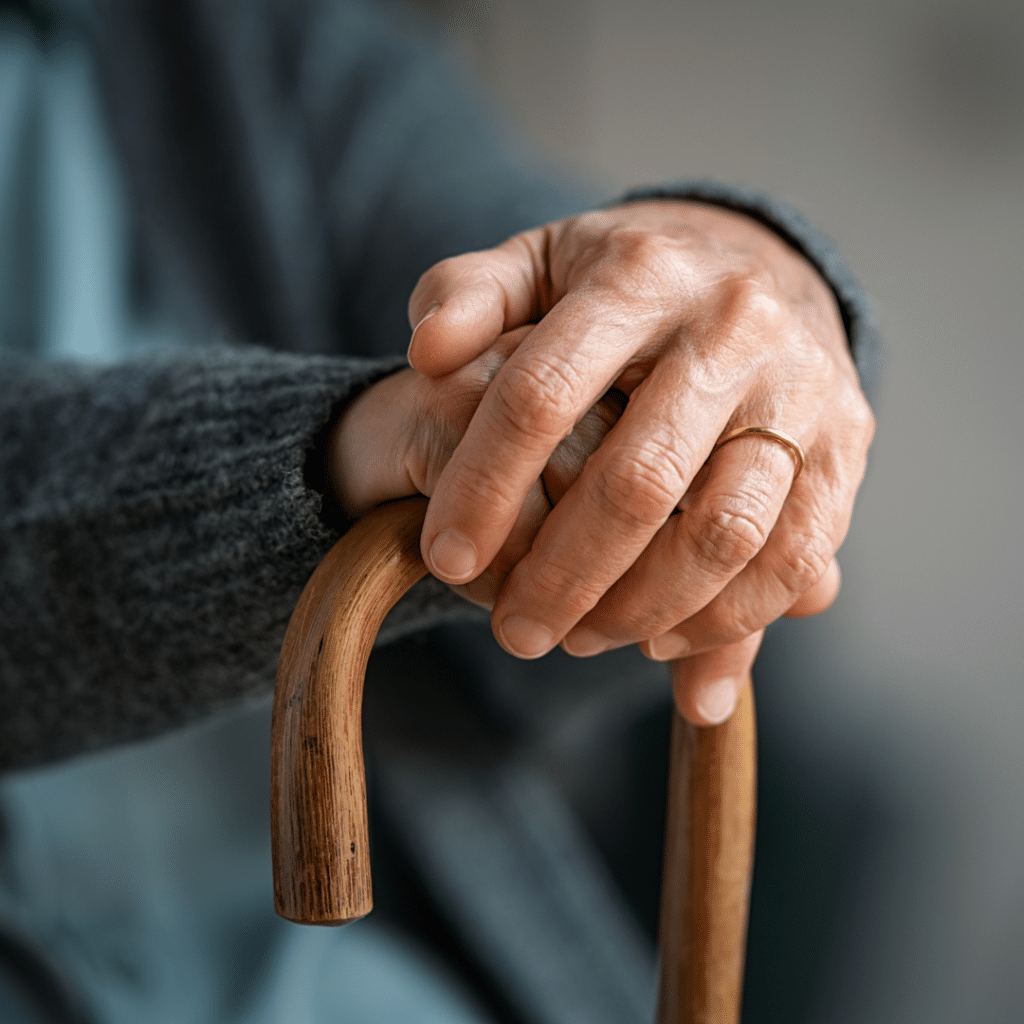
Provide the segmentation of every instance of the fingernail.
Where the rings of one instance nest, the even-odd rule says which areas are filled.
[[[430,549],[430,561],[433,572],[447,581],[457,583],[471,579],[476,569],[478,555],[474,544],[460,532],[453,529],[448,529],[441,532],[435,539]]]
[[[551,631],[536,621],[517,615],[512,615],[503,620],[499,627],[499,633],[502,643],[509,652],[521,658],[537,658],[548,652],[553,645],[554,636]]]
[[[739,688],[737,680],[730,678],[724,678],[712,682],[701,688],[696,697],[695,702],[696,707],[701,715],[709,724],[716,725],[726,720],[732,713],[737,703]]]
[[[411,354],[415,340],[417,331],[424,322],[431,317],[436,314],[441,307],[441,303],[434,303],[417,323],[413,329],[408,349],[408,354]]]
[[[648,641],[648,655],[652,660],[661,661],[673,660],[685,656],[691,646],[688,640],[673,634],[664,634]]]
[[[590,657],[608,650],[612,645],[608,638],[594,630],[584,628],[575,630],[566,636],[562,643],[563,649],[573,657]]]

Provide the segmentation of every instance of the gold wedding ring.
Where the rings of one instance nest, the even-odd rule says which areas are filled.
[[[771,427],[756,425],[749,425],[733,430],[718,441],[714,447],[713,452],[731,441],[748,436],[762,436],[779,443],[786,447],[795,458],[796,471],[793,477],[794,482],[804,470],[806,463],[806,457],[802,447],[796,438],[784,431]]]

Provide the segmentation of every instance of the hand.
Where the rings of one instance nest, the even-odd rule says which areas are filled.
[[[464,434],[489,384],[512,351],[533,329],[528,326],[503,335],[481,355],[437,383],[408,368],[373,384],[349,405],[332,430],[326,449],[330,487],[344,511],[354,518],[381,503],[419,493],[431,495],[443,469]],[[491,609],[499,588],[515,564],[525,556],[544,518],[578,476],[588,456],[595,451],[624,406],[625,397],[613,390],[587,412],[573,432],[558,445],[539,479],[529,489],[514,526],[491,564],[470,583],[452,588],[473,602]]]
[[[873,418],[860,389],[834,299],[816,271],[774,233],[742,215],[694,203],[656,201],[634,204],[557,223],[517,236],[495,249],[446,260],[425,273],[410,300],[411,364],[438,381],[487,350],[504,331],[537,323],[497,370],[450,459],[435,480],[423,534],[423,555],[434,574],[455,585],[476,580],[507,543],[551,453],[612,385],[630,399],[624,413],[511,569],[496,595],[492,616],[496,637],[512,654],[536,658],[560,642],[570,654],[587,655],[636,641],[650,657],[672,661],[680,709],[701,725],[728,717],[766,625],[784,613],[807,614],[828,606],[839,586],[835,554],[846,532],[873,430]],[[718,438],[735,427],[754,424],[777,427],[798,438],[807,456],[807,468],[795,483],[793,455],[783,446],[754,436],[724,445],[704,467]]]

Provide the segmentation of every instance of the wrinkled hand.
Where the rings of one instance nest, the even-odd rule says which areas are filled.
[[[443,388],[505,337],[515,339],[492,361],[486,383],[463,408],[454,447],[432,454],[429,487],[415,486],[432,496],[422,536],[424,559],[438,578],[462,586],[487,576],[477,595],[493,606],[494,633],[507,650],[522,657],[539,657],[557,644],[581,657],[633,642],[658,660],[672,660],[677,699],[684,714],[699,725],[720,721],[730,713],[767,624],[784,614],[811,614],[831,604],[840,583],[834,554],[845,536],[873,431],[873,418],[860,389],[832,294],[814,269],[772,232],[741,215],[701,204],[657,201],[589,214],[520,234],[495,249],[445,260],[424,274],[410,301],[410,363]],[[556,450],[612,386],[629,397],[625,410],[544,523],[537,482]],[[806,471],[794,482],[793,455],[783,446],[756,436],[734,441],[707,457],[726,431],[749,424],[776,426],[798,439],[807,455]],[[533,331],[509,334],[530,323]]]
[[[332,430],[327,449],[327,465],[333,493],[346,513],[355,518],[383,502],[417,494],[431,495],[444,468],[465,433],[490,382],[516,346],[532,331],[529,326],[504,334],[482,354],[437,383],[409,368],[378,381],[350,404]],[[530,486],[509,536],[486,569],[467,584],[452,588],[470,600],[490,610],[508,573],[526,555],[543,520],[581,472],[588,456],[596,450],[625,405],[625,397],[613,390],[590,409],[570,435],[557,446],[539,479]]]

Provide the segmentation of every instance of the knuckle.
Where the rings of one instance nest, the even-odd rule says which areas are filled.
[[[672,595],[674,600],[665,600],[660,594],[658,605],[633,610],[619,617],[617,623],[621,633],[629,637],[634,642],[641,642],[654,639],[672,631],[687,617],[681,607],[685,607],[677,595]]]
[[[577,374],[569,364],[553,360],[532,359],[529,363],[507,363],[496,379],[494,394],[497,414],[504,422],[507,434],[523,435],[542,443],[560,441],[572,425],[577,393],[581,383]]]
[[[784,547],[780,553],[777,575],[788,593],[800,596],[813,586],[825,575],[833,556],[832,546],[825,537],[802,538]]]
[[[816,479],[815,486],[819,490],[817,504],[830,503],[830,515],[842,510],[847,516],[852,510],[853,500],[866,468],[869,449],[874,435],[876,424],[874,413],[858,391],[851,400],[843,399],[836,411],[836,419],[808,452],[808,460]]]
[[[650,298],[653,302],[664,295],[666,285],[678,282],[687,275],[689,262],[680,244],[670,237],[649,231],[619,227],[609,234],[603,256],[594,267],[593,280],[613,294],[619,294],[635,308],[638,299]]]
[[[758,516],[750,509],[726,504],[713,508],[702,516],[697,516],[689,533],[698,557],[717,575],[733,575],[741,569],[761,550],[767,539],[767,530]]]
[[[761,336],[787,328],[791,318],[790,311],[780,299],[775,288],[753,266],[738,269],[723,281],[723,302],[729,315],[738,325],[747,329],[750,333]]]
[[[754,378],[769,363],[783,358],[786,365],[791,365],[794,352],[809,347],[802,344],[796,351],[792,345],[795,329],[793,312],[771,280],[766,280],[755,266],[748,267],[741,264],[707,282],[702,293],[702,303],[707,310],[706,329],[699,334],[700,349],[708,366],[709,378],[720,386],[736,387],[739,380]]]
[[[654,270],[670,265],[678,248],[671,239],[664,235],[636,229],[622,229],[616,232],[613,241],[615,250],[619,258],[625,263]]]
[[[801,330],[798,336],[799,340],[797,344],[791,344],[788,349],[794,354],[795,368],[805,380],[816,382],[817,388],[828,389],[832,387],[838,375],[838,368],[832,355],[821,345],[813,334],[806,330]]]
[[[593,497],[604,514],[634,531],[649,531],[658,528],[665,520],[685,489],[685,476],[673,451],[650,440],[647,445],[622,452],[601,466],[593,481]]]
[[[467,465],[460,468],[459,472],[449,474],[445,481],[447,507],[458,509],[471,510],[476,522],[483,526],[491,526],[503,522],[517,506],[517,496],[514,483],[506,474],[496,473],[486,467]]]
[[[562,615],[574,620],[578,618],[595,605],[604,591],[591,577],[572,570],[555,559],[541,560],[533,566],[530,576],[531,586],[541,607],[557,607]]]
[[[705,636],[712,637],[719,646],[737,643],[744,640],[752,634],[764,628],[765,622],[760,621],[755,607],[745,602],[738,604],[732,601],[717,600],[708,606],[702,625]]]
[[[876,428],[876,418],[873,411],[867,401],[862,395],[858,394],[858,400],[852,403],[852,407],[850,411],[851,429],[868,446],[874,436]]]

